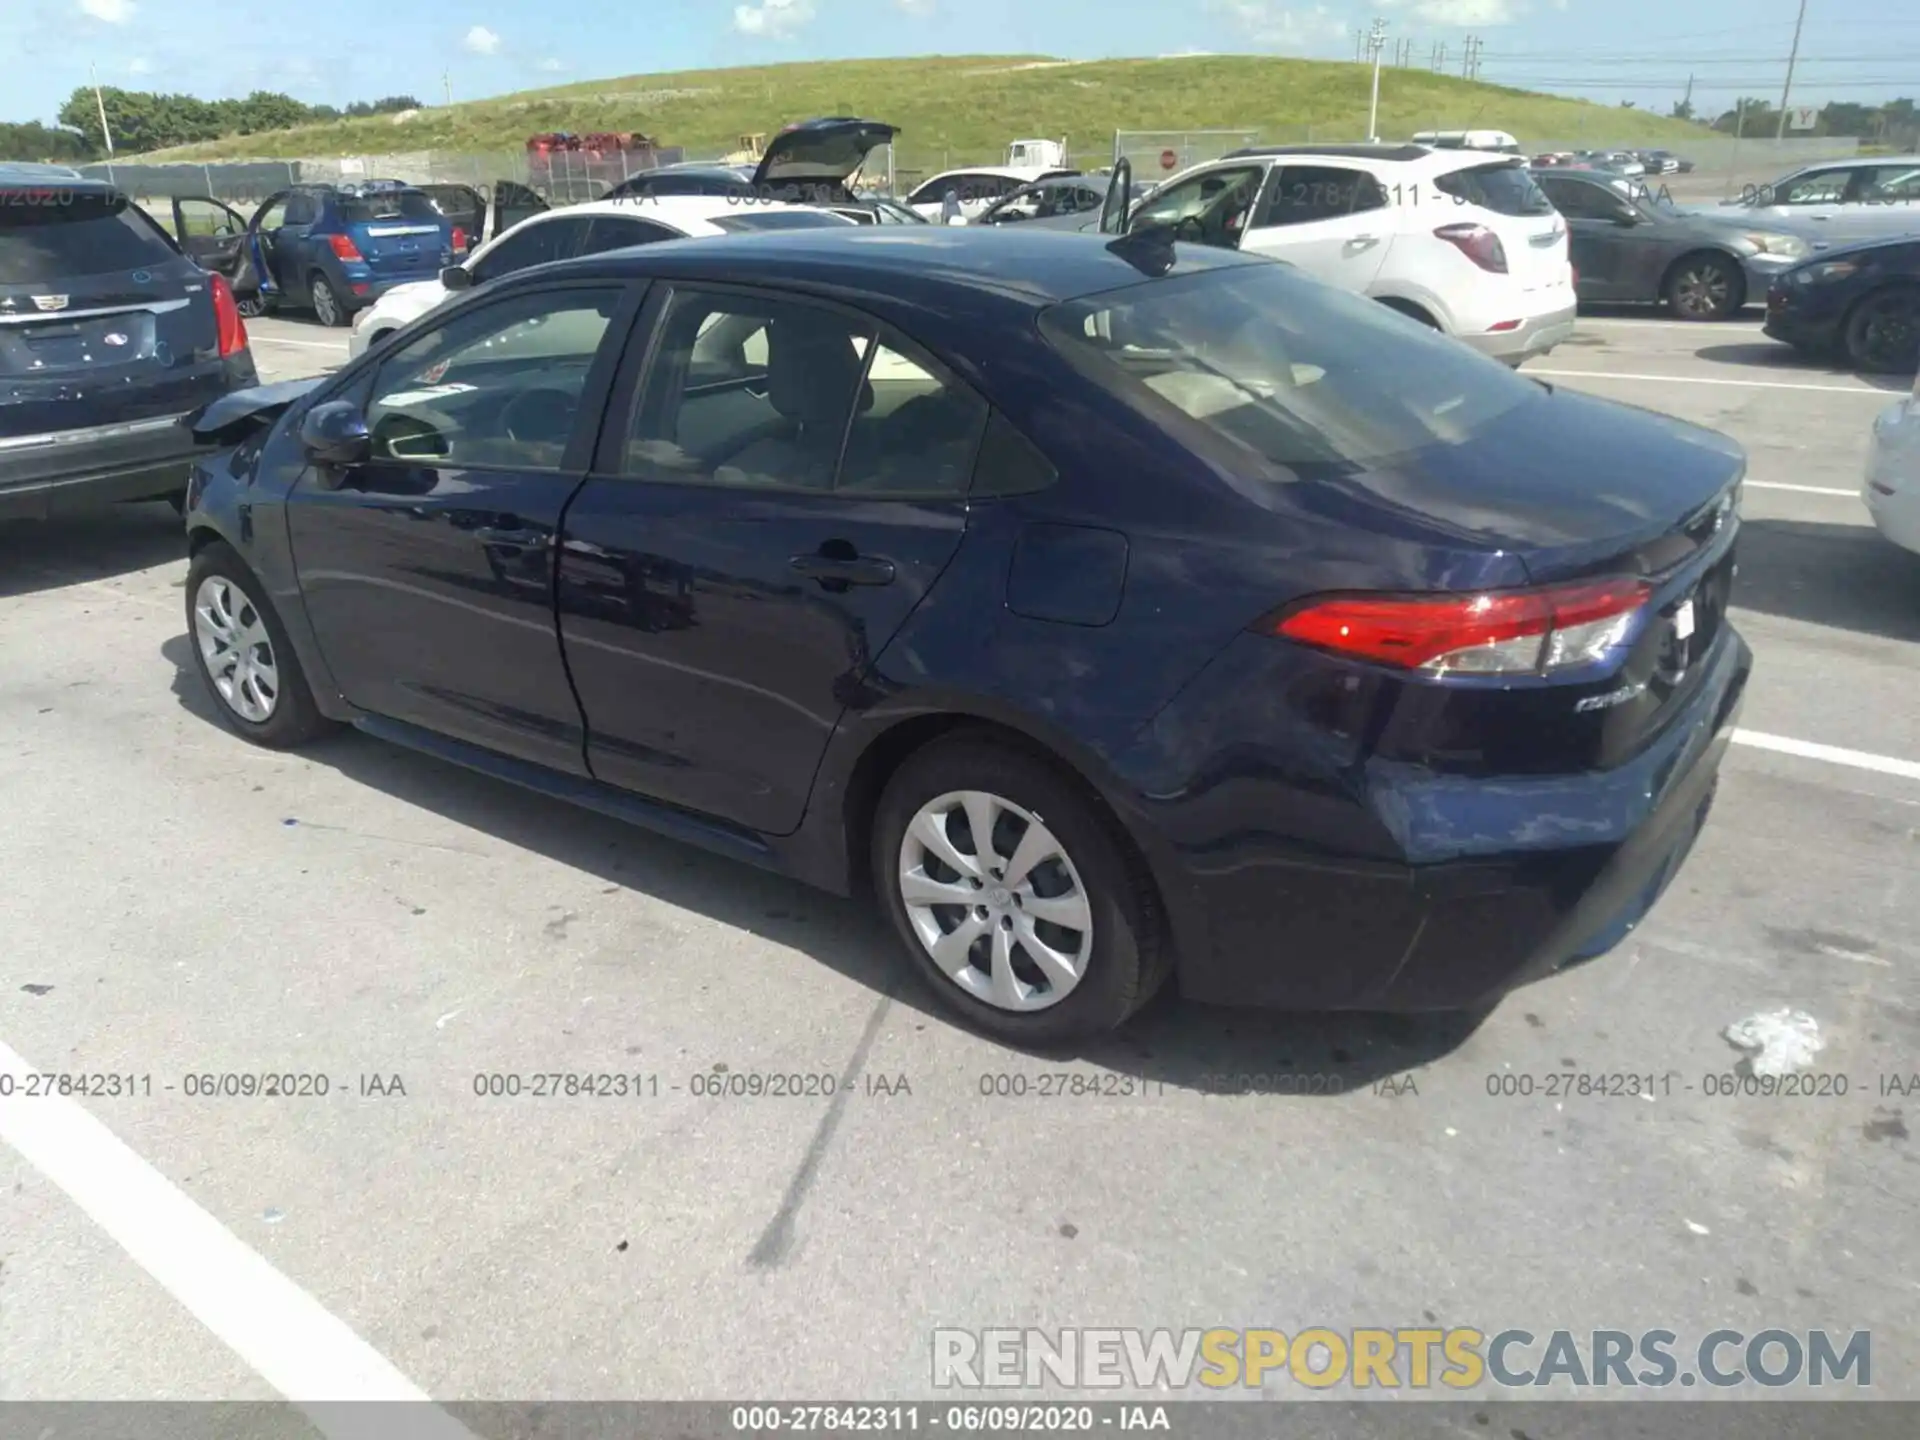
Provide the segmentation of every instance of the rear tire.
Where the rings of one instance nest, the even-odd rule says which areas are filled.
[[[1671,313],[1683,320],[1709,322],[1724,320],[1738,313],[1745,303],[1745,277],[1739,266],[1724,256],[1710,253],[1702,253],[1682,257],[1670,270],[1662,286],[1662,297]]]
[[[1387,298],[1377,301],[1382,305],[1427,327],[1437,331],[1442,328],[1439,323],[1433,316],[1418,305],[1393,298]]]
[[[316,271],[309,279],[309,294],[315,316],[324,327],[337,328],[350,324],[351,311],[325,276]]]
[[[216,541],[205,546],[191,559],[186,584],[188,633],[198,672],[224,723],[243,739],[266,748],[289,749],[308,743],[336,728],[319,711],[285,630],[257,578],[227,543]]]
[[[1848,363],[1858,371],[1877,374],[1907,374],[1920,368],[1920,287],[1897,284],[1869,294],[1856,304],[1845,323],[1842,346]]]
[[[1155,886],[1114,820],[1075,780],[1035,755],[980,734],[963,734],[935,741],[905,761],[888,783],[875,815],[871,861],[875,887],[914,970],[944,1006],[981,1032],[1014,1044],[1046,1044],[1101,1035],[1119,1026],[1158,991],[1171,965]],[[975,817],[983,817],[989,836],[984,848],[973,834]]]
[[[245,299],[238,300],[236,304],[239,314],[246,319],[256,319],[265,317],[273,313],[275,305],[267,296],[256,294]]]

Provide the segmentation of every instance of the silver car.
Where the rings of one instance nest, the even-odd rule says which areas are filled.
[[[1791,222],[1798,228],[1816,228],[1830,235],[1829,243],[1920,234],[1920,154],[1815,163],[1804,167],[1771,183],[1746,186],[1739,198],[1725,202],[1725,207],[1738,207],[1754,219]]]

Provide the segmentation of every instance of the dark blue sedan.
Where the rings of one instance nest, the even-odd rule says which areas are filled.
[[[1752,662],[1726,618],[1744,455],[1720,434],[1544,385],[1282,264],[1156,237],[847,227],[690,241],[536,267],[441,308],[335,374],[210,406],[197,433],[230,446],[200,467],[190,493],[187,612],[200,673],[228,725],[255,744],[294,747],[341,723],[832,890],[878,892],[912,968],[966,1021],[1019,1043],[1089,1034],[1120,1024],[1172,975],[1189,997],[1313,1009],[1469,1008],[1611,946],[1646,913],[1700,832]]]
[[[1833,248],[1782,273],[1773,280],[1767,295],[1765,334],[1811,353],[1837,353],[1858,370],[1874,373],[1912,374],[1920,364],[1920,236]]]

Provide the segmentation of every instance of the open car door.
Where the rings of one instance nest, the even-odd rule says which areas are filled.
[[[456,243],[454,247],[456,262],[486,239],[484,230],[488,216],[488,202],[477,189],[463,184],[451,183],[428,183],[414,187],[426,194],[440,212],[459,233],[459,238],[465,241],[464,247]]]
[[[1099,234],[1118,236],[1126,233],[1132,206],[1132,182],[1130,162],[1121,156],[1115,162],[1100,214]]]
[[[236,209],[209,196],[172,197],[171,204],[174,233],[183,251],[204,269],[225,276],[239,298],[259,293],[259,283],[245,243],[249,223]]]
[[[490,241],[527,218],[551,209],[550,204],[528,186],[512,180],[501,179],[493,182],[491,199],[487,209],[484,236],[474,241],[476,246],[484,240]]]

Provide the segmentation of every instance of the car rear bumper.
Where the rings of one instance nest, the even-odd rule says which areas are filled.
[[[1653,741],[1625,763],[1587,774],[1474,778],[1369,762],[1333,787],[1238,782],[1205,799],[1242,816],[1277,803],[1289,812],[1231,834],[1208,822],[1214,840],[1164,832],[1142,841],[1159,878],[1177,943],[1181,992],[1202,1002],[1313,1010],[1427,1011],[1472,1008],[1612,947],[1647,913],[1682,864],[1704,822],[1751,669],[1751,652],[1736,631],[1726,626],[1691,697]]]
[[[175,415],[124,423],[0,441],[0,519],[40,518],[114,501],[160,498],[184,489],[194,457],[204,452]]]
[[[1564,303],[1522,320],[1511,330],[1462,333],[1457,337],[1489,357],[1513,364],[1544,354],[1568,340],[1575,331],[1577,301],[1570,286],[1566,291]]]

